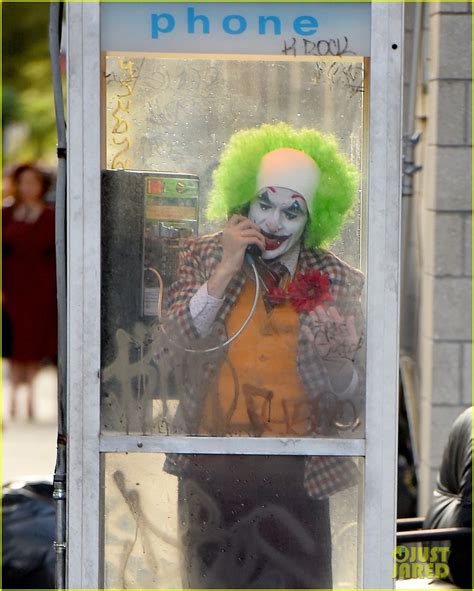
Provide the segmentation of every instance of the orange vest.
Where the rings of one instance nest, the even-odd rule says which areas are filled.
[[[221,369],[217,391],[207,396],[199,432],[203,435],[292,436],[301,436],[307,432],[309,411],[307,399],[297,371],[296,360],[298,333],[298,315],[288,300],[277,306],[268,314],[261,296],[253,317],[241,335],[230,345],[227,358]],[[254,282],[247,281],[236,304],[227,318],[227,334],[232,335],[241,327],[251,308],[254,296]]]

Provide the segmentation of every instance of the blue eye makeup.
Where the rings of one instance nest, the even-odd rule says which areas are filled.
[[[288,207],[284,209],[281,209],[281,212],[287,220],[292,221],[301,216],[305,216],[307,212],[305,210],[297,199],[294,199]],[[263,212],[269,211],[277,206],[272,199],[270,194],[268,190],[263,190],[261,193],[257,194],[257,201],[259,210]]]
[[[304,215],[305,212],[303,210],[300,205],[296,200],[291,206],[287,208],[284,212],[285,215],[288,220],[292,220],[299,216],[300,215]]]

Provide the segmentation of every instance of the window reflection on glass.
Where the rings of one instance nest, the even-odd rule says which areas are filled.
[[[169,463],[162,454],[107,454],[105,458],[104,537],[104,588],[357,588],[359,578],[358,551],[361,541],[359,505],[362,479],[362,461],[356,458],[281,456],[216,456],[198,455],[186,456],[176,476],[169,473]]]
[[[361,264],[359,196],[364,112],[364,62],[361,58],[299,61],[294,60],[176,59],[134,55],[106,57],[106,152],[108,169],[103,176],[102,377],[102,429],[108,432],[211,435],[362,437],[364,408],[363,275],[356,270]],[[299,184],[305,173],[298,170],[296,184],[274,176],[246,198],[223,210],[209,196],[213,189],[211,175],[235,131],[284,120],[296,130],[304,126],[335,134],[339,150],[359,173],[359,181],[351,189],[355,201],[335,209],[340,231],[324,234],[328,208],[312,212],[311,182],[324,184],[332,176],[336,188],[344,183],[339,171],[315,170],[316,177]],[[236,252],[236,228],[264,255],[255,259],[262,294],[254,303],[255,285],[253,268],[240,259],[231,278],[228,264],[226,289],[207,290],[222,255],[222,237],[229,238],[227,252]],[[209,216],[209,205],[215,214],[246,216],[227,225],[223,235],[203,237],[225,225]],[[243,150],[241,170],[246,171],[261,161]],[[252,319],[229,348],[226,340],[241,329],[250,315]],[[337,255],[313,249],[324,243]],[[300,150],[299,145],[282,144],[278,147]],[[275,268],[283,259],[287,271]],[[119,169],[147,170],[142,173]]]

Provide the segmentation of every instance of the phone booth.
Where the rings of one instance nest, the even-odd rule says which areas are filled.
[[[400,165],[403,3],[221,2],[71,3],[67,5],[68,73],[68,384],[67,528],[66,579],[69,588],[391,588],[395,542],[398,352]],[[316,159],[313,188],[328,183],[328,209],[350,176],[355,200],[334,215],[340,231],[320,250],[308,228],[325,227],[318,197],[308,200],[298,172],[293,183],[280,180],[283,167],[275,165],[245,203],[238,202],[219,219],[210,215],[218,202],[219,171],[243,130],[282,131],[300,139],[303,129],[334,139],[345,172],[325,173],[323,151]],[[257,244],[257,253],[243,255],[221,294],[212,283],[244,238]],[[261,179],[263,165],[248,148],[241,151],[228,195],[240,192],[238,179],[254,167]],[[262,273],[279,253],[288,260],[286,287],[269,288]],[[198,322],[200,307],[220,301],[205,329]],[[276,149],[290,149],[309,160],[301,144],[278,140]],[[325,296],[309,307],[315,280]],[[270,233],[270,215],[283,216],[279,228]],[[303,219],[304,234],[296,234],[297,219]],[[279,188],[294,192],[287,204]]]

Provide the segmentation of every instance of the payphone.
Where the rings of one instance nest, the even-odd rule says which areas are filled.
[[[102,201],[101,222],[102,226],[101,255],[102,267],[114,271],[103,275],[101,287],[101,305],[102,315],[101,338],[102,376],[101,383],[104,413],[103,426],[113,422],[116,397],[127,397],[136,403],[141,397],[145,400],[140,406],[143,415],[140,421],[128,421],[128,430],[142,430],[144,424],[150,424],[153,400],[158,395],[151,385],[156,382],[158,369],[152,360],[151,344],[153,331],[158,328],[162,312],[167,306],[167,292],[176,274],[179,250],[184,240],[198,234],[198,223],[199,178],[194,174],[120,170],[103,170],[102,175]],[[124,382],[116,379],[116,363],[134,366],[134,372],[126,382],[128,386],[127,393],[122,391]],[[175,392],[172,385],[166,390]]]
[[[118,311],[122,308],[134,319],[155,317],[166,304],[166,290],[172,282],[176,273],[179,244],[181,240],[198,235],[198,217],[199,179],[196,175],[175,173],[158,173],[149,171],[104,170],[102,174],[102,264],[115,269],[113,276],[106,275],[102,284],[102,300],[105,308],[111,305]],[[126,327],[132,319],[126,320],[120,318],[119,324]],[[135,300],[130,309],[130,299]],[[108,317],[115,316],[109,312]]]

